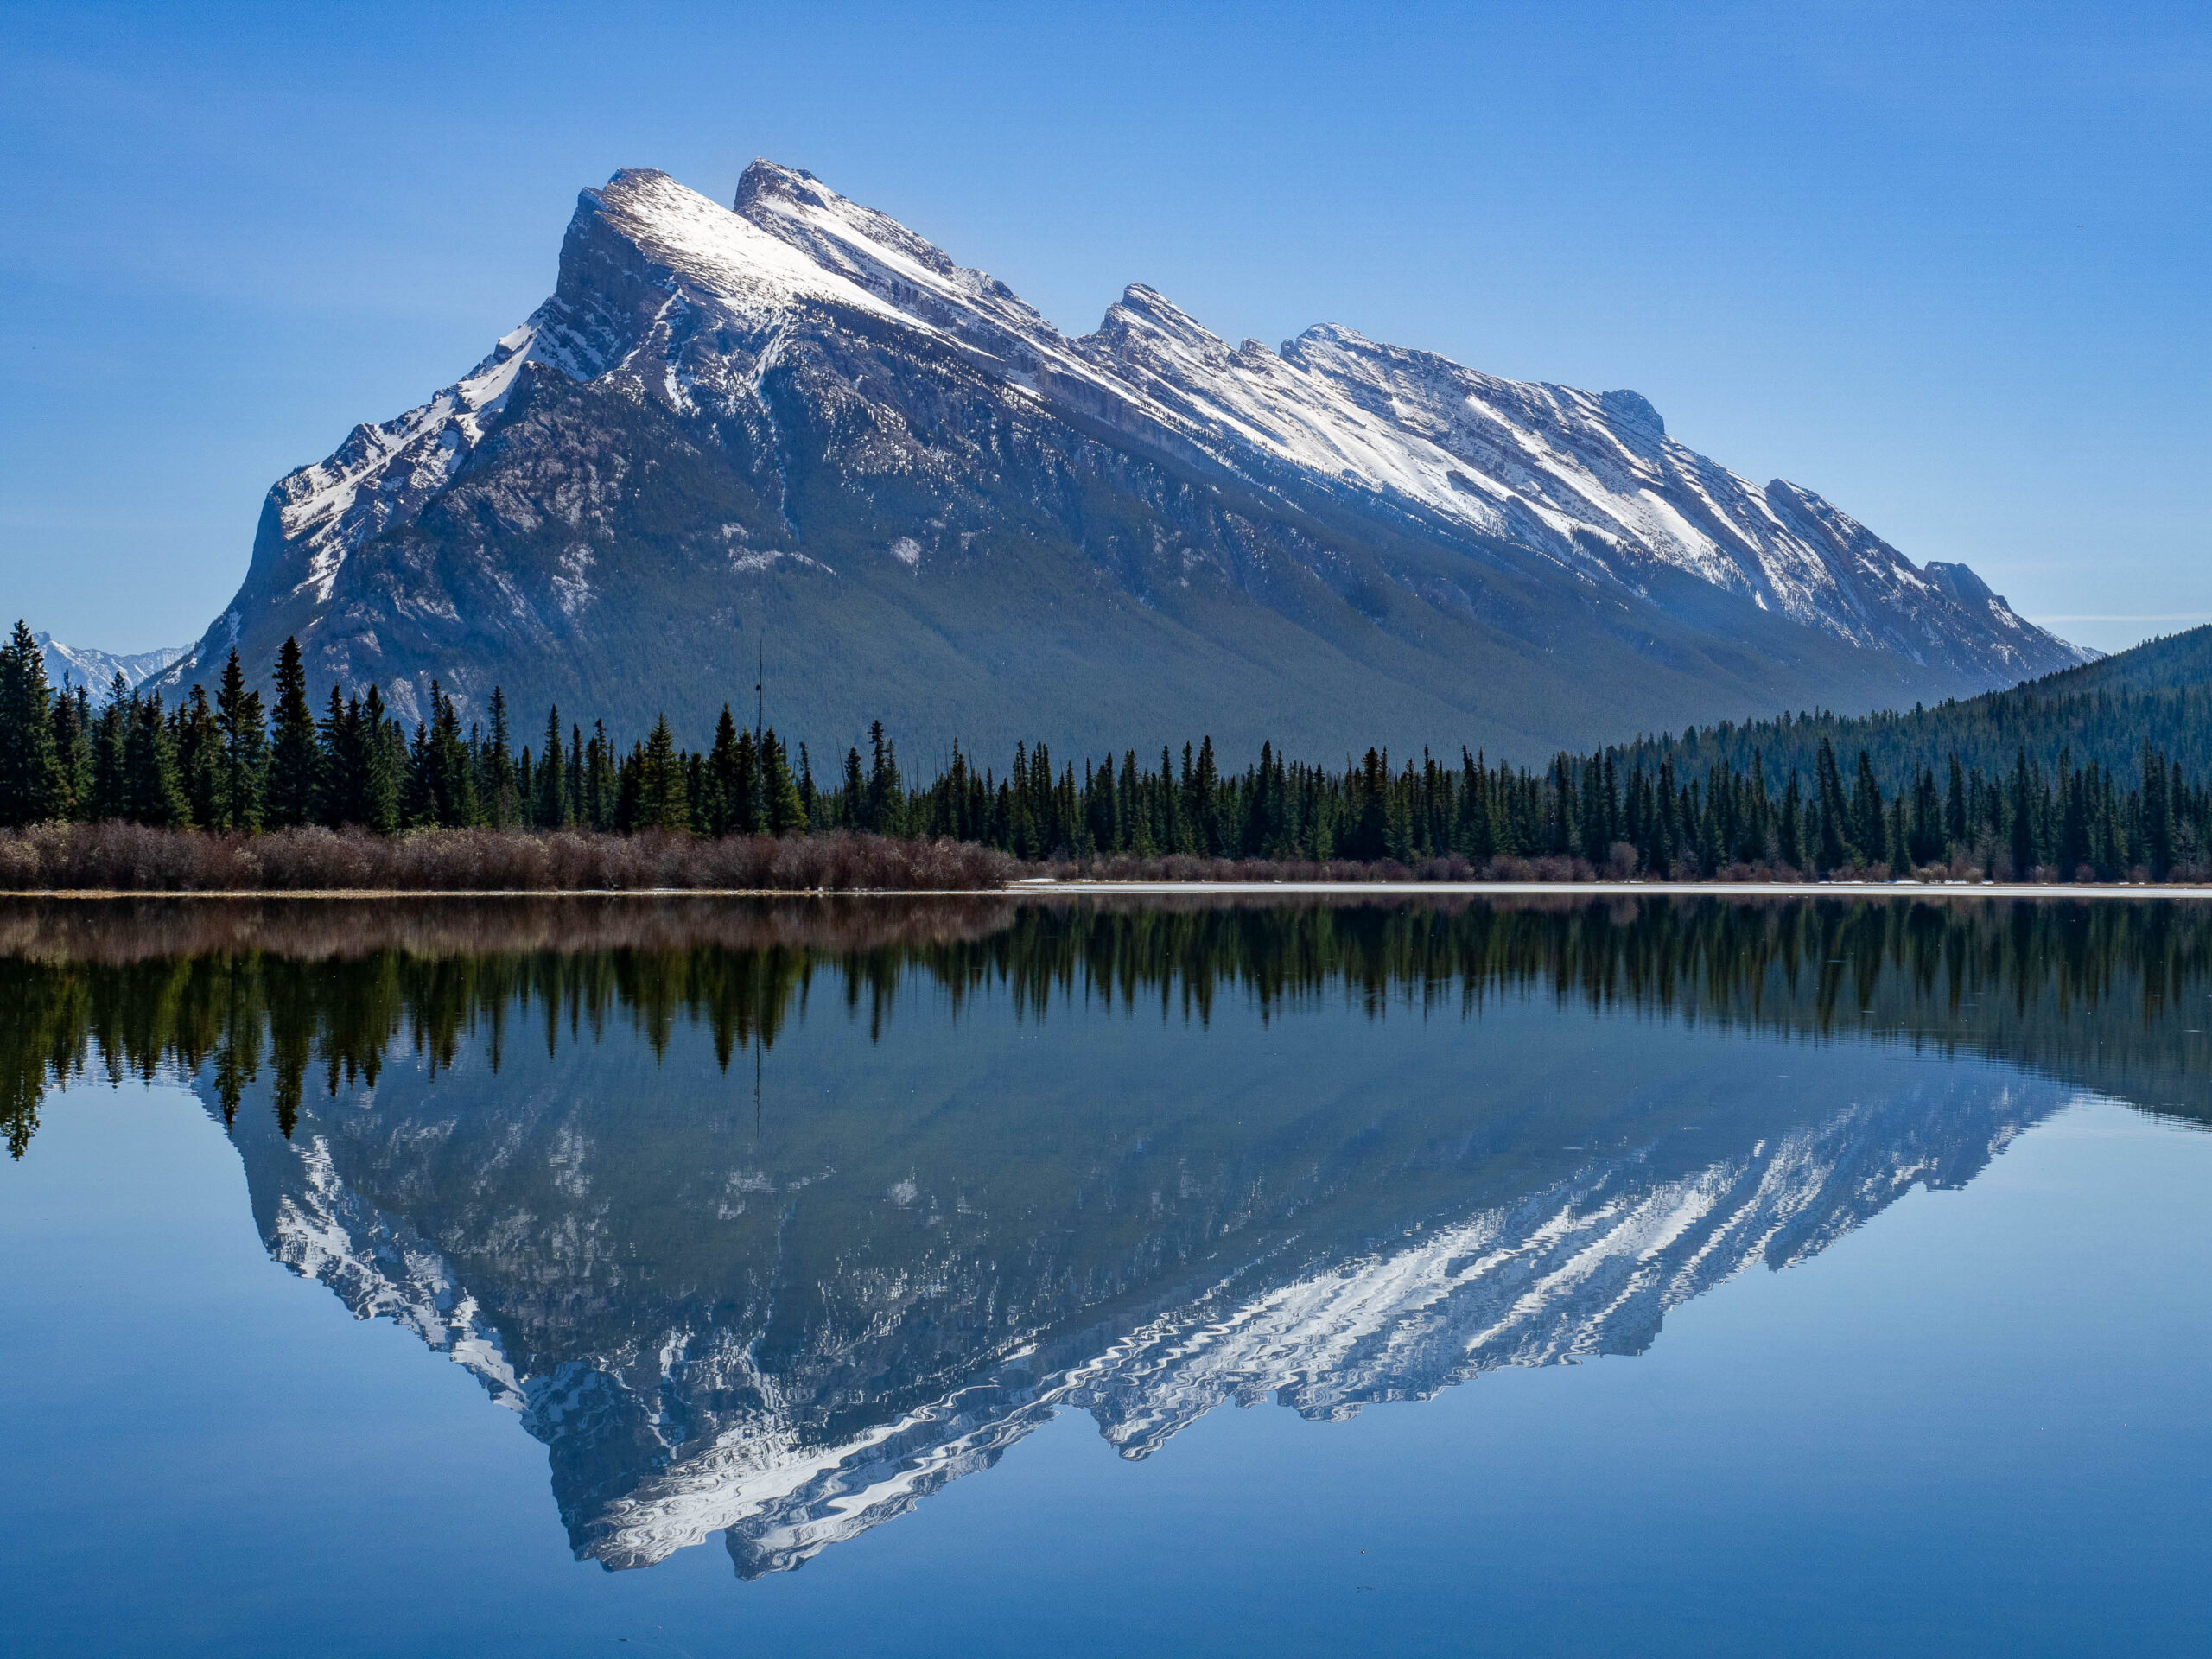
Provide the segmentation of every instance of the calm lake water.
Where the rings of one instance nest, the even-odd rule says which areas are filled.
[[[2202,1653],[2212,1618],[2212,911],[2156,903],[896,901],[741,904],[673,899],[0,907],[0,1104],[16,1159],[0,1164],[0,1505],[10,1518],[0,1651],[7,1654]]]

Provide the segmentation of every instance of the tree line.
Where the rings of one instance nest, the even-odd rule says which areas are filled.
[[[2196,906],[1940,903],[1853,898],[1726,903],[1710,899],[1491,903],[1008,906],[980,928],[971,910],[945,929],[906,930],[889,912],[859,912],[882,937],[855,936],[854,911],[808,912],[799,932],[753,946],[687,942],[686,925],[713,939],[728,912],[685,911],[667,936],[575,951],[546,948],[534,925],[508,910],[481,918],[495,949],[443,950],[423,941],[330,955],[359,932],[351,922],[293,916],[218,948],[103,960],[101,929],[79,923],[0,951],[0,1127],[18,1159],[31,1143],[47,1088],[86,1076],[150,1080],[166,1071],[202,1079],[228,1122],[251,1085],[266,1084],[281,1130],[289,1135],[311,1092],[334,1099],[401,1063],[433,1077],[474,1052],[497,1071],[512,1044],[554,1056],[628,1034],[661,1058],[683,1027],[708,1037],[723,1071],[747,1048],[769,1049],[806,1006],[843,1008],[868,1041],[880,1038],[899,999],[925,986],[957,1010],[967,997],[1004,993],[1026,1020],[1073,1001],[1208,1020],[1234,995],[1268,1015],[1337,1000],[1375,1020],[1415,998],[1425,1013],[1474,1019],[1491,999],[1536,993],[1589,1007],[1813,1039],[1897,1039],[1942,1055],[1965,1052],[2020,1062],[2204,1121],[2212,1102],[2187,1024],[2212,978],[2212,918]],[[134,941],[180,937],[140,921],[109,925]]]
[[[1951,755],[1992,775],[2011,769],[2021,750],[2048,775],[2058,772],[2063,759],[2086,770],[2093,762],[2126,785],[2139,782],[2145,743],[2194,777],[2212,772],[2212,627],[2151,641],[2119,655],[2007,689],[1903,711],[1884,710],[1854,717],[1815,711],[1687,729],[1679,734],[1643,738],[1615,750],[1618,763],[1651,769],[1669,759],[1680,769],[1701,770],[1719,762],[1742,770],[1756,751],[1774,768],[1809,772],[1823,741],[1844,756],[1866,749],[1882,787],[1893,792],[1909,786],[1923,767],[1943,772]]]
[[[1297,862],[1391,861],[1415,870],[1446,860],[1473,873],[1519,874],[1514,861],[1569,861],[1614,877],[1973,871],[2006,879],[2162,880],[2202,874],[2212,859],[2212,792],[2145,737],[2125,767],[2061,749],[2048,764],[2022,741],[2004,766],[1948,756],[1910,766],[1887,783],[1864,745],[1847,769],[1831,734],[1820,735],[1800,764],[1732,749],[1696,767],[1683,747],[1558,754],[1540,772],[1471,753],[1393,760],[1379,747],[1338,768],[1287,760],[1269,744],[1240,772],[1223,769],[1209,737],[1141,763],[1136,753],[1057,761],[1045,742],[1019,744],[1007,775],[980,767],[956,745],[935,778],[910,786],[880,723],[822,781],[803,742],[794,760],[773,728],[741,729],[727,704],[707,747],[680,747],[664,719],[623,751],[596,720],[590,731],[550,709],[541,739],[517,747],[504,694],[494,689],[485,721],[463,726],[454,699],[432,685],[429,715],[408,729],[372,687],[349,697],[334,687],[318,719],[295,641],[283,647],[267,711],[232,652],[212,700],[196,685],[174,705],[120,683],[97,710],[81,686],[54,696],[23,623],[0,656],[0,824],[113,821],[243,832],[317,823],[384,832],[442,826],[781,836],[836,830],[976,842],[1032,861],[1186,857]]]

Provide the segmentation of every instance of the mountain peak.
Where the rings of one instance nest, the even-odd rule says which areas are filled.
[[[433,681],[474,699],[496,682],[521,701],[596,701],[618,720],[648,719],[670,678],[699,688],[695,716],[765,615],[859,660],[866,645],[909,665],[895,683],[831,675],[796,692],[792,716],[833,738],[878,715],[931,731],[971,707],[982,734],[1108,740],[1206,721],[1217,740],[1325,753],[1378,732],[1537,750],[1789,702],[1858,707],[1976,690],[2080,660],[2079,653],[1905,556],[1810,493],[1758,486],[1674,442],[1643,395],[1507,380],[1325,322],[1273,352],[1225,341],[1148,283],[1130,283],[1093,334],[1070,340],[1001,282],[810,175],[764,158],[751,162],[727,207],[652,168],[624,168],[580,196],[553,296],[469,373],[273,486],[240,594],[165,682],[180,686],[233,645],[261,663],[296,634],[319,682],[378,680],[404,713]],[[1631,622],[1591,620],[1589,583]],[[700,624],[686,635],[671,622],[674,594]],[[1650,581],[1664,567],[1703,586]]]
[[[1664,421],[1654,405],[1641,394],[1632,390],[1618,389],[1600,393],[1598,397],[1600,407],[1608,416],[1617,422],[1642,430],[1653,437],[1662,437],[1667,434]]]
[[[878,313],[887,309],[879,300],[754,223],[655,169],[621,169],[601,189],[584,191],[563,256],[563,290],[571,287],[570,256],[584,257],[578,285],[603,284],[607,261],[622,262],[619,250],[595,241],[594,232],[606,230],[644,255],[658,276],[635,273],[662,287],[668,276],[690,284],[740,315],[756,321],[802,298],[831,300]]]
[[[753,205],[768,200],[807,200],[821,205],[843,199],[826,188],[807,169],[789,168],[765,157],[757,157],[743,170],[733,202],[733,211],[750,218]]]

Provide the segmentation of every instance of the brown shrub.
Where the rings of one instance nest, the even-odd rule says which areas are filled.
[[[1011,856],[974,844],[836,834],[804,838],[734,837],[717,841],[658,831],[627,836],[570,830],[543,833],[482,830],[429,830],[384,837],[357,830],[291,829],[251,836],[103,823],[44,825],[0,833],[0,891],[209,892],[397,892],[461,893],[683,890],[795,891],[986,891],[1001,888],[1019,868]]]

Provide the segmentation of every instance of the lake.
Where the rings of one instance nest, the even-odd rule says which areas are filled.
[[[2212,907],[2165,900],[1598,899],[1362,900],[1327,899],[17,902],[0,909],[0,1498],[11,1519],[0,1650],[9,1655],[2201,1653],[2212,1605]]]

